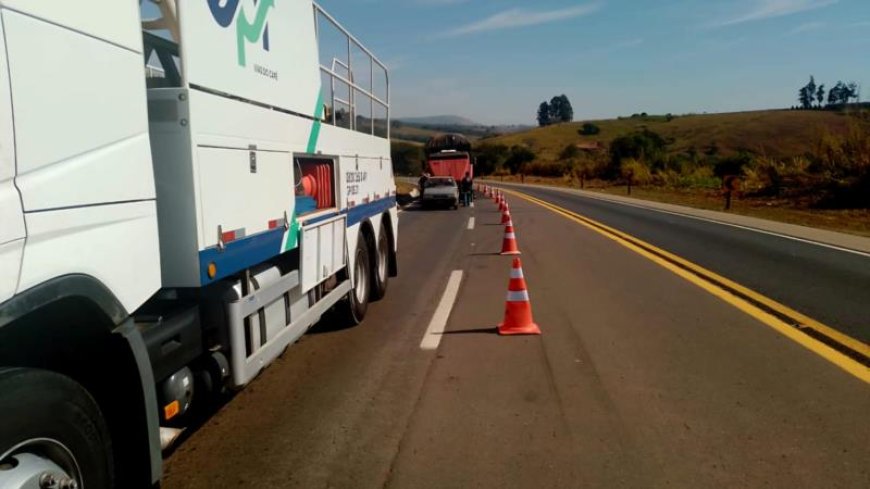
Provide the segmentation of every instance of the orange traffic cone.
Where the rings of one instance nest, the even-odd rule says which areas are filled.
[[[503,212],[507,209],[507,203],[505,199],[503,197],[499,202],[499,210]]]
[[[540,328],[533,321],[530,301],[520,259],[514,257],[510,278],[509,286],[506,300],[504,321],[498,327],[499,335],[542,335]]]
[[[512,226],[512,224],[511,215],[509,211],[510,210],[506,208],[502,213],[501,225],[505,225],[511,223]]]
[[[505,227],[505,231],[502,248],[501,255],[518,255],[522,253],[519,250],[514,229],[512,222],[508,222]]]

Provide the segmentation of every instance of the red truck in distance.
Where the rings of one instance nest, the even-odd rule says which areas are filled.
[[[427,169],[431,176],[446,176],[453,177],[456,182],[461,181],[467,172],[473,179],[474,175],[471,153],[472,145],[464,136],[456,134],[438,135],[430,139],[425,148],[426,155]]]

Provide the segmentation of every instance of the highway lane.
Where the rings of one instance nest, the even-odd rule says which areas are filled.
[[[168,460],[164,489],[220,487],[379,488],[770,487],[870,487],[870,423],[870,389],[862,382],[674,273],[590,230],[537,205],[513,198],[511,202],[535,316],[544,336],[505,338],[492,333],[503,316],[510,259],[497,255],[503,231],[493,204],[482,200],[474,210],[402,213],[399,279],[392,280],[387,298],[373,306],[364,325],[340,331],[324,327],[305,337],[186,441]],[[464,272],[458,295],[436,351],[420,347],[455,270]]]
[[[477,254],[470,261],[471,270],[438,353],[443,358],[432,366],[387,488],[521,487],[706,487],[866,487],[870,481],[870,425],[865,420],[870,398],[867,385],[697,286],[603,236],[543,208],[512,197],[512,209],[536,320],[545,333],[541,337],[503,338],[491,334],[491,327],[502,314],[508,262],[505,257]],[[499,248],[500,228],[486,228],[499,219],[487,206],[480,206],[481,231],[475,235],[476,253]]]
[[[399,277],[391,279],[386,298],[370,306],[365,322],[356,328],[331,330],[329,317],[288,351],[201,427],[167,459],[163,489],[200,488],[319,488],[324,487],[381,488],[433,357],[419,354],[419,343],[451,271],[458,266],[468,211],[442,211],[424,212],[412,210],[400,214]]]
[[[870,257],[718,223],[626,205],[557,190],[537,187],[521,187],[524,192],[601,222],[682,257],[737,282],[865,343],[870,343]]]

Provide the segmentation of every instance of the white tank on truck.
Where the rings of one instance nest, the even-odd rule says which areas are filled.
[[[0,0],[0,488],[58,487],[71,488],[152,487],[160,482],[163,453],[195,412],[207,412],[210,402],[226,390],[241,389],[332,308],[348,323],[362,322],[370,302],[385,296],[389,278],[397,273],[398,216],[389,142],[389,76],[384,65],[321,7],[309,0],[88,0],[77,2]]]

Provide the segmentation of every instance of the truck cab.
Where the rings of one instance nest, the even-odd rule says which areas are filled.
[[[13,181],[16,173],[15,158],[15,144],[12,123],[12,110],[8,66],[2,24],[0,22],[0,224],[0,285],[0,303],[13,295],[17,287],[19,272],[24,245],[25,229],[20,195]]]

